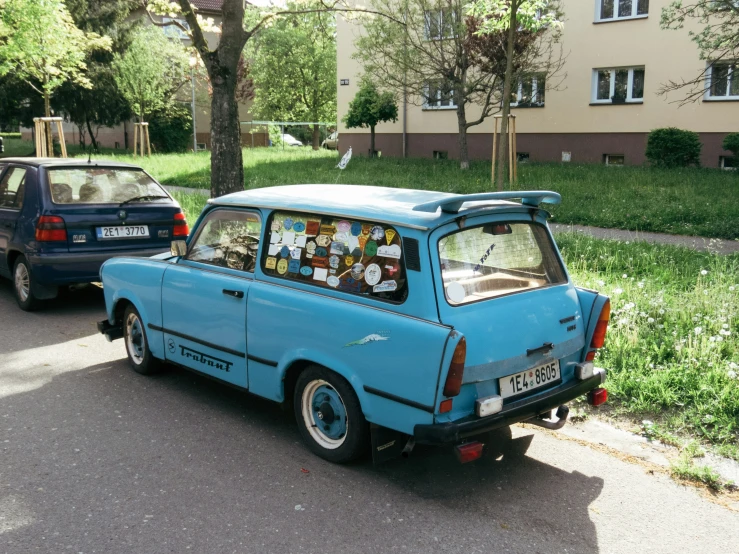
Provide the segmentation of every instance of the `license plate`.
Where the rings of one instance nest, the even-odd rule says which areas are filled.
[[[96,230],[97,239],[100,240],[134,238],[149,238],[149,230],[147,225],[127,225],[125,226],[98,227]]]
[[[500,394],[503,399],[524,394],[559,380],[561,377],[559,360],[555,360],[519,373],[507,376],[499,379]]]

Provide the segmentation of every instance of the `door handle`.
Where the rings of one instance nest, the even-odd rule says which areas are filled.
[[[532,349],[527,349],[527,357],[540,352],[546,353],[554,349],[554,345],[550,342],[545,342],[542,346]]]
[[[224,289],[221,291],[226,295],[231,296],[235,298],[242,298],[244,297],[244,293],[243,291]]]

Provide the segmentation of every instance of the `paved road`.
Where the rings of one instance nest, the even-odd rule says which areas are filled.
[[[292,419],[274,405],[174,368],[152,379],[129,371],[121,342],[109,344],[95,333],[95,322],[105,315],[99,289],[68,295],[42,312],[27,315],[15,307],[8,282],[0,282],[0,553],[282,553],[453,552],[590,553],[679,552],[726,553],[739,551],[739,514],[704,499],[696,491],[602,453],[547,434],[514,427],[512,440],[500,435],[501,445],[484,461],[460,467],[445,450],[418,448],[408,460],[398,460],[375,470],[369,461],[342,467],[321,461],[305,450]]]

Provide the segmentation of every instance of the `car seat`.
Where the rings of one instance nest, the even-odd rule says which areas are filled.
[[[52,191],[52,196],[55,203],[59,203],[64,204],[73,202],[73,191],[70,185],[63,183],[56,183],[51,185]]]
[[[91,203],[101,201],[103,200],[102,190],[99,185],[91,183],[86,183],[80,187],[79,192],[79,198],[81,202]]]

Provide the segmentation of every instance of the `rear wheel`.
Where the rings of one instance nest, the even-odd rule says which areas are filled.
[[[161,362],[153,356],[149,348],[148,340],[140,314],[133,305],[129,305],[125,310],[123,323],[124,339],[128,356],[129,362],[134,370],[138,373],[145,375],[150,375],[155,373],[161,368]]]
[[[32,285],[33,283],[31,269],[25,257],[21,254],[14,263],[13,274],[14,291],[17,303],[22,310],[27,311],[31,311],[37,309],[41,303],[39,299],[34,296]]]
[[[294,399],[294,408],[301,435],[311,450],[320,457],[335,463],[345,463],[362,455],[369,445],[369,429],[356,394],[349,383],[339,375],[325,368],[318,366],[311,366],[299,376],[296,385]]]

